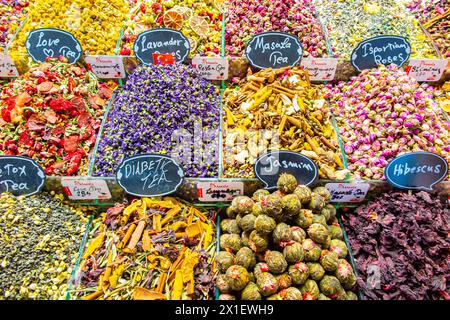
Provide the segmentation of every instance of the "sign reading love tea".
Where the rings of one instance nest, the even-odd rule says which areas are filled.
[[[448,174],[448,164],[446,160],[437,154],[426,152],[412,152],[397,157],[388,164],[385,169],[385,176],[388,182],[395,187],[402,189],[412,189],[427,190],[431,191],[433,186],[446,178]]]
[[[155,64],[153,53],[161,54],[171,54],[174,56],[175,62],[183,62],[188,57],[190,50],[190,42],[180,31],[164,28],[156,28],[158,29],[153,29],[140,33],[134,43],[134,51],[137,57],[143,64],[148,65]]]
[[[287,151],[269,151],[269,152],[259,157],[255,163],[254,167],[254,171],[257,178],[264,183],[266,189],[271,190],[276,189],[279,176],[283,173],[288,173],[295,176],[299,184],[309,186],[315,183],[318,178],[318,169],[316,164],[309,158],[299,153]]]
[[[246,56],[252,66],[263,69],[266,68],[271,68],[276,69],[296,65],[300,61],[303,54],[303,48],[298,38],[287,33],[279,32],[266,32],[255,35],[247,44],[246,49]]]
[[[0,193],[9,192],[16,196],[23,195],[28,196],[40,192],[44,185],[45,181],[45,174],[42,168],[33,160],[29,158],[18,156],[0,156]]]
[[[358,45],[353,51],[351,57],[351,64],[359,71],[366,69],[375,68],[379,65],[384,65],[395,64],[401,67],[409,58],[411,53],[411,48],[409,43],[404,37],[387,35],[385,36],[379,36],[368,39],[358,44]]]
[[[116,174],[116,178],[120,186],[129,194],[137,196],[149,197],[166,195],[176,191],[183,181],[184,173],[181,167],[170,157],[162,155],[149,154],[132,157],[125,159],[119,167]]]
[[[82,54],[82,48],[79,42],[71,33],[61,30],[53,28],[39,28],[41,29],[36,29],[30,32],[26,40],[26,48],[29,55],[37,62],[44,62],[47,57],[57,57],[62,56],[66,57],[71,64],[76,63],[80,58]]]

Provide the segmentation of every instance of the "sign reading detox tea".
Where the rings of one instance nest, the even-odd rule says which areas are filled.
[[[71,33],[61,30],[53,28],[39,28],[41,29],[36,29],[30,32],[26,40],[26,48],[29,55],[37,62],[44,62],[49,57],[56,57],[63,56],[68,59],[69,63],[74,64],[81,58],[82,52],[82,48],[79,42]]]
[[[388,182],[395,187],[403,189],[419,189],[431,191],[433,186],[446,178],[448,174],[448,164],[446,160],[437,154],[426,152],[411,152],[397,157],[388,164],[385,169],[385,176]]]
[[[411,48],[409,43],[404,37],[387,35],[385,36],[379,36],[368,39],[358,44],[358,45],[353,51],[351,57],[351,64],[359,71],[366,69],[375,68],[379,65],[384,65],[395,64],[401,67],[409,58],[411,53]]]
[[[181,167],[170,157],[162,155],[149,154],[132,157],[125,159],[119,167],[116,174],[116,178],[120,186],[128,193],[132,195],[149,197],[166,195],[175,192],[182,182],[184,177],[184,173]]]
[[[154,53],[161,54],[171,54],[174,56],[175,62],[183,62],[188,57],[190,50],[190,42],[180,31],[164,28],[156,28],[158,29],[153,29],[140,33],[134,43],[134,51],[137,57],[143,64],[148,65],[155,64],[153,56]]]
[[[258,158],[254,166],[254,171],[257,178],[265,184],[265,188],[269,190],[276,189],[279,176],[283,173],[288,173],[295,176],[299,184],[309,186],[315,183],[318,178],[318,169],[316,164],[309,158],[299,153],[288,151],[270,151]]]
[[[271,68],[276,69],[295,65],[299,63],[303,54],[303,48],[298,38],[287,33],[279,32],[266,32],[255,35],[247,44],[246,49],[246,56],[252,66],[263,69],[266,68]]]
[[[0,156],[0,193],[9,192],[16,196],[23,195],[29,196],[40,192],[45,182],[45,174],[42,168],[32,159],[18,156]]]

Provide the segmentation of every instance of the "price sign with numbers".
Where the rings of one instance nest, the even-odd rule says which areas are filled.
[[[211,202],[232,201],[233,198],[244,194],[244,186],[243,182],[235,181],[231,182],[199,182],[197,185],[197,191],[198,199],[203,202]]]
[[[80,178],[79,177],[73,178],[68,178],[64,177],[61,181],[64,190],[69,199],[74,200],[95,200],[110,199],[111,195],[110,191],[105,180],[101,179],[97,179],[93,180]]]

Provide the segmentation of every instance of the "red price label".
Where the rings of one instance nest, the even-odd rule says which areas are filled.
[[[153,60],[155,65],[173,65],[174,63],[174,58],[173,54],[165,54],[153,53],[152,56],[153,56]]]

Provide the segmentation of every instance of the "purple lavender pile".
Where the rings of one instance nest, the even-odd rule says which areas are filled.
[[[399,300],[425,300],[450,299],[450,210],[447,205],[425,192],[410,194],[406,192],[395,192],[388,194],[384,194],[368,204],[361,206],[352,214],[343,217],[345,227],[357,264],[357,269],[359,273],[358,284],[367,299]]]
[[[101,176],[113,176],[123,159],[137,154],[154,153],[170,155],[183,167],[186,177],[216,177],[218,173],[218,140],[220,124],[220,102],[218,90],[212,83],[200,77],[188,66],[177,64],[175,65],[138,67],[129,77],[125,86],[120,89],[114,102],[105,125],[102,138],[99,144],[94,170],[94,175]]]

